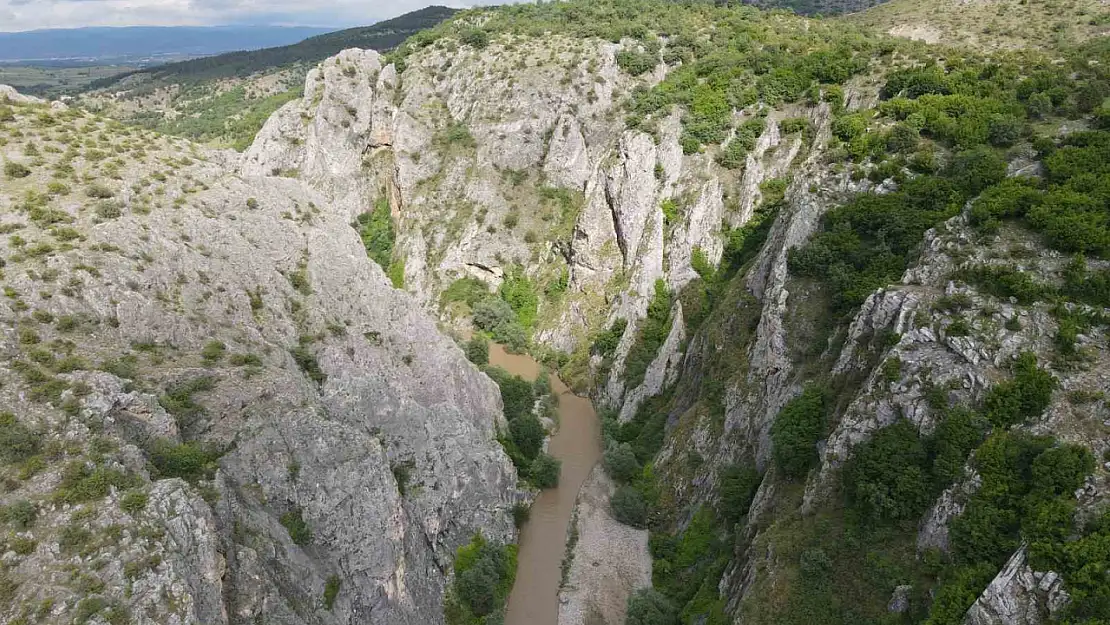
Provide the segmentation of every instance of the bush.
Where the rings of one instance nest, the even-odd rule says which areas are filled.
[[[523,503],[515,503],[512,509],[512,513],[515,527],[519,529],[530,519],[530,505]]]
[[[12,463],[21,462],[38,453],[40,436],[19,422],[14,414],[4,411],[0,416],[0,460],[6,463]]]
[[[472,308],[479,302],[489,297],[490,293],[488,285],[484,282],[476,278],[468,277],[458,279],[451,283],[441,296],[441,301],[445,304],[457,302],[461,302],[465,303]]]
[[[479,532],[468,544],[458,548],[454,564],[455,578],[445,606],[446,621],[451,625],[463,625],[501,611],[512,587],[515,577],[517,565],[517,551],[514,545],[504,545],[488,542]]]
[[[31,170],[27,166],[15,161],[6,161],[4,168],[5,175],[10,179],[15,179],[26,178],[31,174]]]
[[[753,466],[733,465],[725,469],[721,476],[719,489],[720,493],[720,513],[727,521],[735,523],[747,514],[753,500],[763,479],[762,474]]]
[[[787,478],[796,479],[803,478],[818,461],[816,444],[824,433],[827,409],[824,389],[816,386],[809,386],[798,396],[788,402],[779,413],[771,427],[771,437],[773,444],[773,455],[776,465]]]
[[[557,487],[560,478],[561,462],[547,453],[539,452],[530,468],[529,475],[529,480],[537,487],[541,489],[548,489]]]
[[[86,188],[86,195],[91,198],[98,199],[109,199],[114,197],[115,193],[113,190],[102,184],[98,183],[93,183]]]
[[[616,54],[616,63],[624,71],[633,76],[638,76],[653,70],[658,62],[658,56],[646,52],[631,50],[622,50]]]
[[[521,453],[530,460],[536,458],[542,447],[546,434],[540,421],[533,414],[524,414],[512,420],[509,425],[511,439]]]
[[[591,347],[591,353],[599,355],[605,358],[612,356],[624,334],[627,327],[627,320],[619,318],[612,323],[608,329],[600,333],[594,341]]]
[[[628,599],[627,611],[625,625],[679,625],[677,610],[667,597],[652,588],[639,588]]]
[[[1004,180],[1006,176],[1007,166],[1006,162],[992,150],[987,148],[977,148],[956,154],[948,168],[947,175],[968,197],[977,195],[987,188]]]
[[[489,362],[489,342],[485,337],[479,334],[475,334],[464,346],[464,350],[467,358],[474,364],[480,367],[487,365]]]
[[[21,530],[26,530],[32,527],[35,521],[38,512],[36,506],[28,500],[18,500],[6,506],[0,507],[0,517],[4,522],[8,523]]]
[[[303,517],[301,508],[297,507],[292,510],[287,512],[280,517],[280,522],[286,529],[290,537],[295,544],[303,546],[312,542],[313,535],[310,527]]]
[[[324,593],[324,601],[325,609],[329,611],[333,609],[335,601],[338,595],[341,585],[341,581],[338,575],[332,574],[326,581]]]
[[[671,317],[672,297],[663,279],[655,281],[653,298],[649,305],[646,316],[637,333],[637,337],[629,352],[625,362],[625,378],[627,388],[635,388],[642,383],[647,370],[670,333],[673,321]]]
[[[646,527],[648,513],[647,505],[641,492],[633,487],[628,485],[619,487],[610,500],[610,508],[614,518],[619,522],[634,527],[641,528]]]
[[[1052,394],[1058,384],[1055,378],[1048,372],[1038,367],[1035,354],[1027,352],[1020,355],[1013,368],[1014,379],[995,385],[984,400],[985,413],[988,420],[995,425],[1001,427],[1009,427],[1041,415],[1050,403]]]
[[[220,454],[202,443],[190,442],[178,445],[164,439],[154,443],[150,452],[150,459],[155,469],[154,473],[157,478],[179,478],[194,484],[202,479],[212,479],[218,467],[217,462]]]
[[[532,413],[535,401],[534,386],[519,376],[513,375],[499,367],[485,367],[484,372],[498,384],[503,403],[503,411],[507,420],[512,421],[518,418]]]
[[[632,447],[628,442],[610,444],[603,454],[603,466],[610,477],[619,483],[627,484],[634,480],[641,472],[641,468]]]
[[[136,486],[139,481],[136,477],[122,471],[101,466],[89,466],[84,460],[74,460],[63,469],[61,482],[54,494],[54,499],[62,503],[74,504],[101,499],[109,494],[112,488],[123,490]]]
[[[899,521],[918,518],[932,502],[934,498],[926,448],[915,426],[906,420],[900,420],[894,424],[878,431],[871,439],[857,447],[846,465],[844,478],[848,499],[868,522]]]
[[[314,382],[321,385],[327,381],[327,376],[322,370],[316,357],[307,344],[300,344],[290,349],[290,354],[300,369]]]
[[[535,321],[538,308],[538,298],[535,286],[519,266],[514,266],[506,273],[499,291],[500,296],[509,306],[515,315],[516,320],[525,329],[531,328]]]
[[[159,399],[160,405],[180,421],[186,421],[196,418],[204,413],[203,407],[196,403],[193,398],[195,394],[215,389],[215,379],[209,376],[202,376],[178,384],[172,387],[163,395]]]
[[[489,45],[490,41],[489,33],[480,28],[469,28],[460,35],[460,40],[463,44],[472,46],[479,49],[484,49]]]
[[[207,342],[201,352],[202,357],[206,364],[213,364],[220,361],[224,357],[226,350],[226,345],[220,341],[215,340]]]
[[[121,510],[133,516],[141,512],[146,508],[148,501],[148,496],[146,492],[139,490],[136,490],[125,493],[120,501]]]
[[[395,236],[390,206],[387,198],[381,197],[375,202],[374,211],[360,214],[353,225],[358,230],[368,257],[375,261],[385,271],[390,265],[392,259]]]

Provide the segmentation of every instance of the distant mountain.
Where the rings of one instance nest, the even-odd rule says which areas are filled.
[[[70,29],[55,29],[4,33],[0,33],[0,61],[14,61],[72,59],[114,61],[166,56],[204,56],[235,50],[247,50],[286,45],[334,30],[329,28],[257,26],[217,26],[213,27],[97,27]]]
[[[395,47],[417,32],[437,25],[452,16],[457,10],[440,6],[432,6],[369,26],[348,29],[315,36],[291,45],[250,51],[242,51],[158,66],[90,84],[91,89],[106,87],[127,76],[144,75],[163,83],[194,83],[217,79],[243,77],[294,64],[315,64],[347,48],[361,48],[382,51]]]

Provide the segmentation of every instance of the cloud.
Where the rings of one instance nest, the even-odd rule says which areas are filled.
[[[462,6],[458,1],[453,2],[421,0],[332,0],[323,5],[302,0],[0,0],[0,31],[14,31],[47,28],[69,28],[87,26],[260,24],[288,24],[343,27],[368,24],[435,4]],[[493,1],[465,2],[465,4],[489,4]]]

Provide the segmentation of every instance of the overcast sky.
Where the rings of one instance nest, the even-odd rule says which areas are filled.
[[[260,24],[346,27],[378,21],[434,4],[460,7],[477,4],[491,4],[495,2],[479,0],[430,1],[425,0],[0,0],[0,31],[18,31],[45,28],[68,28],[86,26]]]

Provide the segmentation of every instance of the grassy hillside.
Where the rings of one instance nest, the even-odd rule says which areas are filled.
[[[231,53],[139,70],[92,82],[79,97],[82,107],[154,130],[204,143],[241,150],[248,146],[267,118],[283,104],[298,96],[306,70],[344,49],[360,48],[384,51],[394,48],[416,33],[435,26],[455,13],[454,9],[433,6],[370,26],[350,29],[313,37],[289,46]]]
[[[894,0],[847,18],[861,25],[873,27],[897,36],[950,45],[963,45],[986,49],[1046,48],[1080,42],[1110,34],[1110,8],[1105,0],[928,0]]]
[[[294,64],[314,64],[348,48],[384,50],[393,48],[418,31],[433,27],[455,13],[455,9],[433,6],[367,27],[354,28],[316,36],[292,45],[251,51],[234,52],[155,67],[93,83],[90,89],[107,88],[130,76],[147,76],[156,81],[190,86],[223,79],[240,78]]]

